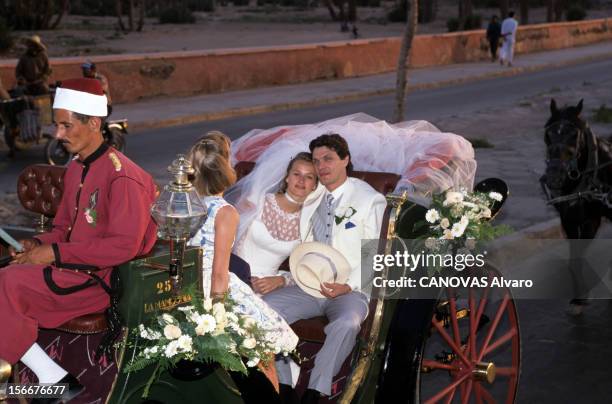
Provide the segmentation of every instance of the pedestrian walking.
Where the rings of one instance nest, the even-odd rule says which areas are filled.
[[[497,16],[493,14],[487,28],[486,34],[489,44],[492,61],[493,63],[497,58],[497,51],[499,43],[501,36],[501,26]]]
[[[503,43],[502,48],[500,54],[500,64],[503,65],[505,61],[509,67],[512,66],[514,52],[514,48],[516,37],[516,32],[518,27],[518,23],[516,19],[514,19],[514,11],[510,11],[507,18],[503,20],[501,27],[501,35],[503,39]]]

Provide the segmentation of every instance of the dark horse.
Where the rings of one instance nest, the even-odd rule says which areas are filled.
[[[563,229],[568,239],[593,239],[600,227],[602,215],[612,220],[612,150],[610,142],[596,137],[588,125],[580,116],[583,105],[582,99],[576,106],[569,106],[558,109],[554,98],[550,105],[551,116],[545,124],[546,160],[546,173],[540,180],[549,201],[559,213]],[[587,294],[582,277],[582,271],[579,262],[587,243],[570,243],[570,268],[574,282],[574,299],[570,302],[574,305],[584,305]]]

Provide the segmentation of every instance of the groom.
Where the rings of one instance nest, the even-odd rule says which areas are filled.
[[[325,134],[311,141],[309,146],[319,181],[327,188],[318,200],[302,209],[300,226],[301,240],[306,241],[317,241],[330,245],[344,255],[352,269],[347,283],[324,283],[321,287],[321,292],[326,298],[317,298],[309,295],[296,286],[282,288],[264,296],[264,300],[290,324],[299,320],[324,315],[330,320],[325,328],[326,340],[316,357],[314,367],[311,373],[308,388],[302,398],[302,403],[316,403],[321,394],[330,395],[332,380],[352,350],[361,324],[368,314],[368,298],[361,290],[361,239],[378,239],[386,203],[385,198],[364,181],[347,176],[353,170],[347,141],[338,134]],[[282,393],[290,391],[291,371],[288,363],[279,359],[277,366]]]

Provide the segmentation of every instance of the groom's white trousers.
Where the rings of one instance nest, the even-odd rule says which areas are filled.
[[[339,371],[343,363],[353,348],[362,323],[368,315],[368,298],[360,292],[354,292],[332,299],[311,297],[296,286],[280,288],[262,297],[262,298],[290,324],[299,320],[324,315],[328,318],[329,322],[325,328],[326,340],[316,357],[314,367],[310,375],[308,387],[327,395],[331,395],[331,386],[333,378]],[[280,384],[292,385],[291,370],[288,361],[281,359],[275,362]]]

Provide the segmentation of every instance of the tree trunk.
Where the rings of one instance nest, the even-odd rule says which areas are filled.
[[[546,0],[547,12],[547,20],[545,21],[549,22],[549,23],[554,21],[554,6],[555,0]]]
[[[463,0],[464,2],[464,8],[465,16],[467,17],[472,15],[473,13],[473,7],[472,0]]]
[[[332,0],[325,0],[325,6],[327,7],[330,14],[332,21],[337,21],[338,19],[337,13],[336,12],[333,6]]]
[[[529,0],[520,0],[520,4],[521,24],[525,25],[529,23]]]
[[[562,19],[564,6],[564,1],[562,0],[555,0],[554,3],[554,7],[555,21],[559,23]]]
[[[505,19],[508,15],[509,9],[509,0],[500,0],[500,10],[501,20]]]
[[[134,29],[134,12],[134,0],[129,0],[128,15],[128,25],[129,31],[133,31]]]
[[[146,0],[140,0],[139,3],[139,17],[137,27],[137,31],[140,32],[142,31],[144,24],[145,13],[146,7]]]
[[[406,95],[407,79],[407,69],[409,61],[409,57],[413,39],[416,33],[418,20],[418,0],[409,0],[408,6],[409,4],[406,24],[399,55],[398,61],[396,85],[396,97],[395,110],[393,116],[393,122],[396,123],[404,120],[404,108]]]
[[[60,10],[58,10],[58,13],[54,21],[51,25],[51,29],[55,29],[60,23],[63,17],[68,11],[70,1],[68,0],[63,0],[63,4],[61,6]]]
[[[357,12],[357,7],[356,0],[348,0],[348,20],[352,23],[356,22]]]
[[[122,32],[126,32],[126,29],[122,19],[122,0],[115,0],[115,9],[118,20],[118,24],[120,29]]]

